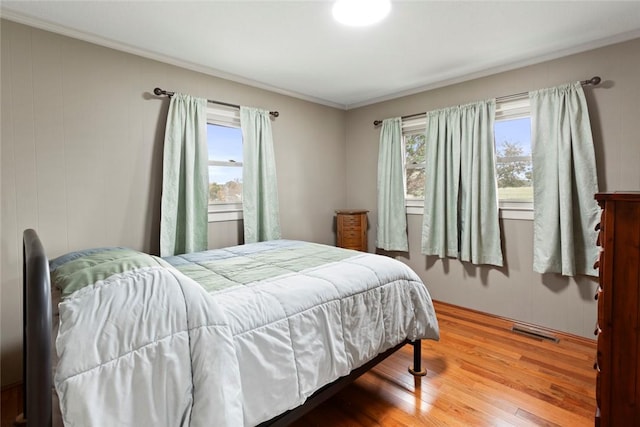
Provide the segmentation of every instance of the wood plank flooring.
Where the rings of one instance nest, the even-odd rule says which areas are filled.
[[[593,368],[595,353],[595,341],[558,333],[559,344],[523,336],[510,331],[513,322],[442,303],[434,302],[441,332],[441,342],[422,341],[423,361],[429,374],[417,383],[406,370],[412,361],[412,348],[407,346],[361,377],[353,384],[295,423],[295,427],[318,426],[370,427],[379,426],[593,426],[595,409],[595,372]]]
[[[592,426],[595,407],[595,373],[593,369],[596,342],[558,333],[559,343],[540,340],[516,334],[509,330],[513,322],[446,304],[434,302],[442,334],[440,342],[423,341],[423,362],[429,373],[418,382],[406,371],[412,360],[412,347],[407,346],[361,377],[354,383],[295,423],[294,427],[323,426],[340,427],[463,426]],[[9,427],[15,415],[21,411],[21,391],[19,387],[2,390],[2,427]]]

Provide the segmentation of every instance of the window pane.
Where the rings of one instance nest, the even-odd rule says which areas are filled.
[[[240,128],[234,128],[212,124],[208,124],[207,129],[208,150],[209,160],[226,162],[233,161],[239,163],[237,166],[209,165],[208,169],[209,175],[209,203],[242,203],[242,175],[243,171],[242,166],[242,133]]]
[[[413,164],[423,164],[425,161],[425,135],[421,133],[419,134],[413,134],[405,136],[405,154],[406,164],[409,166]]]
[[[214,166],[209,166],[209,203],[237,203],[242,202],[242,167]]]
[[[424,199],[425,177],[425,172],[424,168],[413,168],[411,169],[407,169],[406,176],[407,181],[406,184],[406,197],[412,199]]]
[[[208,150],[209,160],[220,161],[228,161],[233,160],[237,162],[242,162],[242,133],[240,128],[234,128],[211,124],[208,124],[207,131]]]
[[[531,142],[530,117],[517,119],[496,121],[495,126],[495,135],[497,162],[496,169],[498,188],[499,201],[510,201],[533,202],[532,179]]]
[[[415,134],[409,134],[404,136],[405,144],[406,183],[406,197],[413,199],[424,199],[425,173],[424,167],[425,159],[425,137],[424,133],[417,133]]]

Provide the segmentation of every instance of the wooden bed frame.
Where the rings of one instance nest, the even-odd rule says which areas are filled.
[[[16,420],[16,425],[26,425],[30,427],[52,427],[52,355],[51,351],[52,309],[49,264],[42,244],[35,230],[29,229],[24,231],[23,238],[23,396],[24,412]],[[407,340],[388,350],[350,373],[323,387],[310,396],[304,404],[259,425],[259,427],[271,426],[275,427],[286,426],[310,411],[354,381],[360,376],[405,345],[413,344],[413,366],[409,368],[409,372],[418,378],[427,374],[421,367],[421,340],[411,342]]]

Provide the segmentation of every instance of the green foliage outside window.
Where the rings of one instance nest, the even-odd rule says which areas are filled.
[[[532,164],[531,157],[525,154],[521,144],[516,142],[504,141],[498,146],[497,153],[496,175],[498,183],[499,199],[509,201],[532,201]]]
[[[419,134],[405,135],[405,158],[407,167],[406,170],[406,193],[409,198],[424,199],[425,175],[425,171],[424,167],[425,161],[425,134]]]
[[[222,184],[215,182],[209,183],[209,203],[238,203],[242,202],[242,181],[235,179]]]

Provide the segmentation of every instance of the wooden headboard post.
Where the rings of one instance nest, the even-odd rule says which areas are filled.
[[[37,233],[31,229],[26,229],[23,235],[23,356],[24,416],[28,427],[50,427],[52,423],[52,393],[51,339],[52,321],[51,290],[48,260]]]

